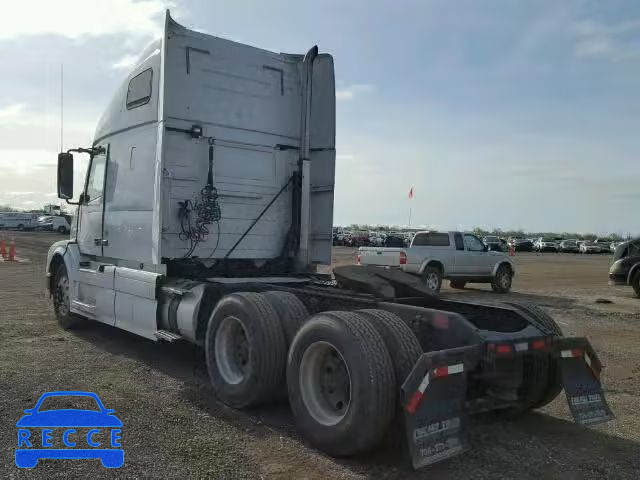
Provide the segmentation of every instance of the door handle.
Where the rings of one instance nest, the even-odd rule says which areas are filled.
[[[95,238],[94,241],[95,246],[108,246],[109,244],[109,243],[108,239]]]

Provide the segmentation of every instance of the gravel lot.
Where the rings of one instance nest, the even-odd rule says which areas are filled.
[[[48,245],[62,236],[42,233],[16,233],[17,255],[29,261],[15,264],[0,263],[0,442],[0,478],[139,477],[170,478],[440,478],[554,478],[563,479],[640,478],[640,303],[627,288],[609,288],[606,283],[608,255],[519,254],[515,259],[518,269],[513,294],[498,296],[482,285],[457,292],[445,287],[442,295],[496,303],[507,299],[536,301],[557,319],[566,334],[589,336],[604,365],[603,384],[617,421],[587,430],[572,424],[563,396],[541,411],[510,421],[492,422],[486,418],[474,420],[471,437],[473,450],[453,460],[413,473],[391,435],[385,447],[366,456],[347,460],[333,460],[307,446],[296,434],[294,421],[286,405],[239,412],[217,402],[208,384],[201,351],[188,345],[156,344],[99,324],[88,324],[70,333],[58,328],[44,292],[44,264]],[[104,469],[98,460],[84,461],[42,460],[33,471],[15,468],[16,423],[25,408],[32,408],[42,392],[54,390],[86,390],[96,392],[107,408],[113,408],[124,424],[122,436],[126,464],[117,471]],[[334,263],[350,263],[354,250],[335,248]],[[596,297],[610,299],[612,304],[595,304]]]

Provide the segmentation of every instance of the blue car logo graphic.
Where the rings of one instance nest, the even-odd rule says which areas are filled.
[[[15,464],[21,468],[32,468],[36,466],[39,459],[100,459],[105,468],[120,468],[124,462],[124,451],[121,447],[121,432],[122,422],[113,414],[114,410],[105,408],[97,395],[91,392],[71,391],[45,392],[40,398],[34,408],[25,410],[26,414],[15,424],[18,428],[18,446],[15,452]],[[75,397],[89,397],[95,401],[99,410],[69,408],[49,410],[41,409],[42,403],[49,397],[68,397],[64,399],[73,401]],[[65,448],[54,448],[54,442],[63,444]]]

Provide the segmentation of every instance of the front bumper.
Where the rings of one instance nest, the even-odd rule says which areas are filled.
[[[609,274],[608,285],[613,286],[627,285],[626,276],[623,274]]]

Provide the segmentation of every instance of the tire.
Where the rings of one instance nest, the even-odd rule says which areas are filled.
[[[66,268],[65,263],[60,263],[55,270],[52,292],[52,296],[54,312],[57,322],[65,330],[73,329],[83,318],[70,312],[70,285]]]
[[[463,280],[450,280],[450,287],[454,289],[464,289],[466,285],[467,282]]]
[[[499,267],[495,275],[492,279],[491,284],[493,291],[497,293],[508,293],[511,289],[513,274],[511,267],[505,264],[499,265]]]
[[[67,233],[67,228],[63,226],[59,226],[57,230],[59,232],[57,233],[63,234]]]
[[[350,456],[370,450],[380,442],[387,431],[396,412],[395,377],[391,358],[380,335],[365,317],[354,312],[323,312],[312,317],[299,330],[290,348],[287,366],[287,380],[290,404],[298,427],[304,437],[317,448],[333,456]]]
[[[546,331],[553,336],[563,336],[563,332],[559,326],[551,316],[545,312],[542,308],[535,304],[515,302],[504,302],[507,304],[533,318],[535,323],[533,325]]]
[[[17,227],[18,230],[20,231],[24,231],[24,226],[23,224],[19,224]]]
[[[431,265],[427,265],[421,276],[422,281],[433,293],[438,294],[441,288],[443,277],[442,271],[438,268]]]
[[[291,344],[295,335],[304,322],[310,317],[309,313],[307,309],[300,299],[294,293],[279,291],[268,291],[261,293],[271,304],[275,309],[279,317],[281,323],[287,346]]]
[[[223,403],[236,408],[255,406],[269,402],[277,398],[277,394],[282,384],[286,361],[286,341],[276,310],[262,294],[244,292],[231,294],[222,298],[215,307],[207,327],[205,342],[205,356],[210,379],[217,396]]]
[[[397,384],[396,391],[400,394],[400,388],[409,375],[416,363],[423,353],[422,348],[417,338],[409,326],[396,315],[388,311],[375,309],[366,309],[355,312],[361,315],[365,316],[367,320],[374,328],[382,338],[391,359]]]
[[[531,358],[524,366],[526,373],[533,379],[532,383],[534,386],[529,393],[530,402],[523,408],[519,410],[523,412],[527,410],[540,408],[546,405],[552,401],[559,395],[562,390],[562,381],[560,367],[557,360],[548,355],[542,359],[538,359],[537,365]],[[555,337],[562,337],[563,333],[561,329],[552,317],[545,312],[542,308],[537,305],[525,303],[508,302],[507,304],[513,307],[528,316],[534,320],[533,325],[546,331]]]
[[[632,279],[631,284],[632,287],[635,293],[636,297],[640,298],[640,272],[637,272]]]

